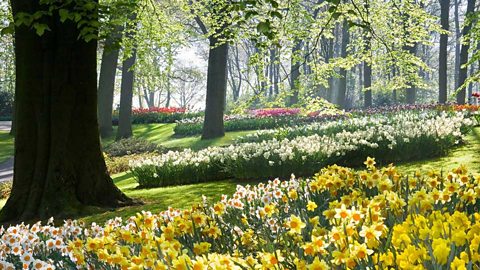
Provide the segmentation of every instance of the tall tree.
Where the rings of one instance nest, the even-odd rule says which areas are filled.
[[[448,33],[442,33],[440,36],[439,61],[439,91],[438,102],[442,104],[446,103],[447,99],[447,88],[448,84],[447,79],[448,73],[447,75],[448,45]],[[440,18],[441,24],[443,30],[448,31],[449,29],[449,12],[450,0],[440,0],[441,12]]]
[[[117,27],[112,34],[109,35],[106,39],[102,56],[99,80],[98,93],[98,106],[99,128],[101,137],[104,138],[111,136],[113,132],[112,121],[113,104],[116,74],[119,52],[118,41],[122,27]]]
[[[133,43],[130,54],[129,55],[124,50],[124,54],[128,55],[126,59],[123,61],[122,68],[121,94],[120,96],[119,121],[118,128],[116,138],[117,140],[130,137],[133,135],[132,130],[132,125],[131,121],[132,109],[133,89],[134,79],[134,67],[136,60],[137,46],[134,40]],[[125,37],[130,40],[134,39],[134,34],[136,30],[136,23],[129,23],[127,27],[126,32]],[[136,21],[136,15],[135,13],[130,16],[131,21]]]
[[[372,92],[371,88],[372,80],[372,68],[370,64],[366,61],[364,61],[363,64],[363,78],[364,98],[364,107],[367,108],[372,106]]]
[[[18,13],[27,14],[48,10],[49,6],[42,5],[37,1],[11,0],[15,25],[16,84],[17,128],[15,143],[15,160],[13,185],[11,195],[0,213],[0,222],[39,219],[45,219],[52,216],[65,217],[78,213],[86,205],[114,207],[132,203],[114,184],[107,172],[100,146],[97,116],[97,89],[96,58],[97,42],[81,35],[82,28],[69,19],[62,23],[58,11],[53,11],[52,16],[42,18],[43,26],[37,25],[37,33],[31,29],[31,25],[18,17]],[[83,10],[89,26],[98,24],[97,8],[94,1],[86,1],[89,6],[81,6],[75,2],[62,8],[75,13],[79,9]],[[42,33],[42,29],[46,24],[50,31]]]
[[[342,67],[339,73],[340,77],[338,81],[337,103],[341,109],[346,107],[347,80],[347,69]],[[341,49],[340,55],[343,59],[347,57],[347,48],[349,41],[348,23],[346,19],[345,21],[344,19],[342,28]]]
[[[202,133],[202,139],[209,139],[225,136],[224,127],[224,122],[223,118],[224,114],[227,83],[227,72],[228,50],[228,44],[224,43],[220,45],[221,41],[216,37],[212,36],[209,40],[210,47],[208,60],[207,83],[207,89],[205,113],[204,123]]]
[[[454,86],[455,88],[457,84],[458,86],[458,78],[460,62],[460,54],[461,42],[460,44],[461,37],[461,33],[459,15],[459,7],[461,3],[461,0],[455,0],[454,5],[454,12],[455,32],[455,57],[454,82]]]
[[[416,100],[417,89],[416,85],[412,82],[408,81],[410,82],[407,82],[407,86],[405,94],[406,96],[406,103],[409,104],[415,104]],[[416,43],[410,46],[405,46],[405,48],[408,52],[410,54],[414,56],[415,56],[417,52],[418,44]]]
[[[294,105],[294,104],[298,103],[299,99],[299,84],[300,72],[301,62],[299,59],[299,54],[301,51],[303,42],[300,40],[295,40],[294,45],[292,49],[291,56],[291,60],[290,83],[291,91],[290,96],[287,105],[290,106]]]
[[[199,16],[195,16],[195,19],[203,34],[208,36],[209,46],[210,46],[208,58],[207,79],[207,88],[205,114],[201,139],[210,139],[224,136],[225,135],[223,118],[225,106],[227,85],[228,81],[228,70],[227,66],[228,62],[228,44],[224,42],[225,36],[222,34],[226,27],[226,22],[218,22],[215,33],[210,34],[206,26]],[[219,9],[213,8],[212,11],[218,16],[224,12],[225,6]]]
[[[467,74],[468,68],[466,65],[468,62],[468,55],[470,47],[470,41],[464,40],[461,47],[460,56],[460,66],[458,80],[456,100],[458,104],[464,104],[466,96],[466,90],[464,84],[467,78]],[[475,10],[475,0],[467,0],[467,5],[466,14],[465,18],[468,18],[472,15]],[[462,37],[466,37],[470,31],[472,25],[470,19],[466,19],[462,31]]]

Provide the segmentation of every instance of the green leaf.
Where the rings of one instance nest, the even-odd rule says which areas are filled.
[[[14,26],[13,24],[9,24],[8,26],[2,29],[1,28],[0,34],[1,36],[14,34]]]
[[[271,26],[270,28],[270,23],[269,21],[265,21],[263,22],[259,22],[257,25],[257,31],[263,34],[268,34],[266,33],[270,32]]]
[[[32,15],[32,17],[35,21],[36,20],[40,19],[43,15],[45,13],[42,11],[38,11],[36,12]]]
[[[36,31],[37,35],[42,36],[46,30],[50,31],[51,30],[48,26],[47,24],[34,23],[34,25],[33,26]]]
[[[271,13],[270,13],[272,17],[276,17],[280,19],[284,18],[283,17],[283,16],[280,12],[276,11],[271,11]]]
[[[66,21],[69,17],[69,11],[65,9],[60,9],[59,12],[60,20],[62,23]]]
[[[84,40],[87,42],[88,42],[90,41],[98,38],[98,36],[94,34],[88,34],[84,36]]]
[[[258,12],[254,11],[246,11],[245,14],[245,19],[247,19],[247,20],[252,17],[258,15]]]

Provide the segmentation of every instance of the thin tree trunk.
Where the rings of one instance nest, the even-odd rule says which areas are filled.
[[[128,138],[133,135],[132,130],[132,125],[131,121],[132,109],[133,87],[134,77],[134,72],[133,67],[135,63],[136,59],[136,49],[133,49],[132,55],[123,62],[122,69],[121,96],[120,99],[119,120],[119,124],[116,139]]]
[[[415,104],[416,100],[416,92],[417,90],[415,85],[410,82],[409,81],[406,91],[406,103],[409,104]],[[413,55],[416,55],[418,44],[414,44],[413,46],[407,46],[406,48],[409,53]]]
[[[447,99],[447,88],[448,84],[447,79],[447,71],[448,65],[447,67],[448,49],[448,34],[440,34],[439,62],[439,93],[438,102],[442,104],[446,103]],[[441,25],[443,30],[448,31],[449,29],[449,12],[450,0],[440,0],[441,12]]]
[[[202,139],[210,139],[225,136],[224,127],[224,121],[223,121],[225,101],[225,96],[227,84],[227,71],[228,49],[228,44],[224,44],[218,45],[218,40],[214,37],[210,37],[210,47],[208,61],[206,105],[204,122],[202,134]]]
[[[122,68],[121,94],[120,98],[119,119],[118,129],[117,131],[116,140],[118,140],[131,137],[133,135],[132,130],[131,116],[132,114],[133,85],[135,80],[134,77],[134,67],[136,60],[136,55],[137,51],[136,44],[134,44],[130,56],[123,61]],[[125,35],[127,39],[134,39],[135,25],[130,25],[131,29],[128,29]],[[136,14],[132,14],[129,18],[131,22],[136,19]]]
[[[460,44],[461,37],[461,33],[459,17],[459,6],[461,2],[461,0],[455,0],[454,7],[454,11],[455,31],[455,58],[454,79],[454,87],[455,89],[458,84],[458,79],[460,64],[460,54],[461,42]]]
[[[142,92],[138,91],[137,96],[138,100],[139,108],[143,109],[143,102],[142,98],[141,93]],[[148,104],[147,105],[148,107]]]
[[[103,52],[99,79],[98,94],[98,106],[99,128],[101,137],[104,138],[111,136],[113,132],[112,121],[113,104],[116,74],[119,52],[116,42],[119,37],[122,30],[119,26],[106,40]]]
[[[132,203],[114,184],[107,172],[100,145],[97,116],[96,41],[85,42],[82,38],[78,38],[80,31],[75,23],[68,21],[61,23],[58,15],[54,13],[49,20],[49,31],[40,37],[28,27],[23,26],[17,27],[15,32],[16,78],[16,89],[15,93],[17,126],[15,144],[14,180],[11,195],[0,213],[0,222],[29,221],[54,217],[67,218],[80,213],[85,205],[114,207]],[[41,9],[38,1],[26,1],[12,0],[13,15],[23,12],[32,14]],[[65,7],[74,10],[74,4]]]
[[[299,102],[299,87],[300,67],[300,63],[297,59],[300,51],[302,47],[302,41],[298,40],[294,42],[296,43],[292,49],[291,64],[290,84],[291,90],[290,97],[287,104],[289,106],[291,106]]]
[[[173,54],[171,46],[168,46],[167,49],[167,70],[166,68],[167,76],[166,89],[167,94],[165,103],[165,107],[170,107],[171,99],[171,92],[172,94],[171,87],[172,68],[173,62]]]
[[[337,103],[341,109],[346,107],[347,80],[347,71],[345,68],[341,68],[339,73],[340,77],[338,82]],[[347,46],[349,42],[348,24],[346,20],[344,20],[342,28],[341,53],[340,51],[340,53],[342,58],[346,58],[347,56]]]
[[[466,90],[464,84],[467,78],[467,67],[465,66],[468,61],[468,53],[470,46],[469,42],[462,43],[460,54],[460,65],[458,81],[457,90],[456,100],[458,104],[464,104],[465,102]],[[467,0],[466,18],[470,16],[475,10],[475,0]],[[462,37],[464,37],[470,32],[471,26],[471,22],[466,22],[462,30]]]
[[[469,83],[468,86],[467,102],[470,103],[472,97],[473,89],[473,83]],[[474,65],[473,62],[471,66],[470,64],[470,72],[469,70],[470,76],[472,76],[475,70],[474,67]]]
[[[364,107],[367,108],[372,106],[372,92],[370,88],[371,88],[372,76],[372,69],[370,64],[366,62],[364,62],[363,80],[364,94]]]

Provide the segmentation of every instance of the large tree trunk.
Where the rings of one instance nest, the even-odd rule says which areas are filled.
[[[463,86],[467,78],[467,67],[465,66],[468,61],[468,53],[470,46],[469,42],[465,42],[467,43],[462,44],[460,54],[460,66],[458,79],[457,92],[456,99],[458,104],[465,104],[466,90],[464,86]],[[470,16],[474,12],[475,8],[475,0],[468,0],[467,3],[466,18]],[[462,30],[462,37],[465,37],[470,32],[471,26],[471,22],[466,22]]]
[[[439,59],[439,93],[438,102],[442,104],[446,103],[447,99],[447,69],[448,47],[447,49],[448,43],[448,35],[447,33],[441,34],[440,38]],[[441,12],[441,25],[443,30],[448,31],[449,29],[449,10],[450,0],[440,0]]]
[[[345,68],[341,68],[339,73],[340,77],[338,83],[337,101],[336,103],[340,106],[339,107],[344,109],[346,106],[347,81],[347,71]],[[347,46],[349,42],[348,24],[346,20],[344,20],[342,28],[341,52],[341,57],[343,58],[347,57]]]
[[[97,117],[96,48],[96,41],[86,42],[78,37],[80,31],[75,24],[69,21],[61,23],[58,15],[54,14],[48,22],[50,30],[40,37],[28,27],[23,26],[17,27],[15,35],[16,79],[17,132],[15,142],[14,180],[11,195],[0,213],[0,221],[5,222],[13,222],[23,220],[45,219],[51,217],[69,217],[80,212],[83,206],[88,205],[107,207],[114,207],[132,203],[114,184],[107,172],[100,147]],[[40,9],[38,1],[25,1],[13,0],[12,5],[14,15],[23,12],[32,14]]]
[[[99,128],[101,137],[104,138],[111,136],[113,132],[112,121],[113,102],[114,96],[115,82],[119,50],[116,44],[117,39],[120,33],[121,28],[114,30],[117,31],[107,38],[103,52],[99,79],[98,94],[98,106]]]
[[[224,44],[218,45],[218,40],[214,37],[210,37],[210,47],[208,61],[206,105],[204,122],[202,134],[202,139],[210,139],[225,136],[223,119],[224,113],[225,99],[227,84],[227,70],[228,48],[228,44]]]
[[[294,47],[292,48],[291,65],[290,83],[291,91],[289,99],[287,103],[288,106],[291,106],[299,102],[299,88],[300,66],[301,68],[300,63],[297,58],[299,57],[298,55],[302,47],[302,42],[298,40],[295,43]]]

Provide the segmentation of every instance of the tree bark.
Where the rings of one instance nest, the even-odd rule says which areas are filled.
[[[136,53],[137,51],[136,44],[134,44],[132,50],[131,55],[123,61],[122,68],[121,94],[120,98],[119,119],[118,129],[117,131],[116,140],[118,140],[131,137],[133,135],[132,130],[132,125],[131,121],[132,109],[133,89],[134,80],[134,67],[136,60]],[[126,34],[126,38],[133,38],[134,36],[135,26],[130,26],[133,28],[127,30]],[[132,21],[136,19],[136,14],[132,14],[129,18]]]
[[[458,104],[465,104],[466,92],[466,88],[465,90],[464,84],[467,78],[467,67],[465,66],[468,61],[468,53],[470,46],[469,42],[462,43],[460,54],[460,64],[458,80],[456,100]],[[468,0],[467,3],[466,18],[475,11],[475,0]],[[462,37],[464,37],[470,32],[471,26],[471,22],[467,23],[466,21],[462,30]]]
[[[302,47],[302,41],[298,40],[296,40],[293,49],[292,47],[291,66],[290,83],[291,91],[289,99],[287,103],[288,106],[291,106],[299,102],[299,88],[300,66],[301,68],[300,63],[297,59],[300,51]]]
[[[416,100],[416,92],[417,90],[415,85],[411,83],[408,83],[408,86],[406,90],[406,103],[409,104],[415,104]],[[406,49],[410,54],[415,55],[416,55],[418,44],[414,44],[413,46],[406,46]]]
[[[339,73],[340,77],[338,82],[337,103],[338,104],[340,108],[344,109],[346,106],[347,81],[347,71],[345,68],[341,68]],[[346,20],[344,20],[342,28],[341,54],[342,59],[343,58],[347,57],[347,46],[349,42],[348,24]]]
[[[367,108],[372,106],[372,91],[370,90],[371,84],[372,73],[372,69],[370,64],[366,62],[364,62],[363,81],[363,88],[368,90],[364,90],[364,107]]]
[[[447,69],[448,47],[447,49],[448,43],[448,33],[440,35],[439,61],[439,92],[438,103],[445,104],[447,100]],[[440,0],[441,12],[441,17],[440,15],[442,29],[448,32],[449,28],[449,12],[450,0]]]
[[[119,37],[121,31],[120,27],[106,39],[104,50],[102,54],[102,60],[99,79],[98,94],[98,108],[99,126],[100,134],[102,138],[110,137],[113,133],[112,120],[113,104],[116,74],[119,52],[116,42]]]
[[[458,80],[460,61],[460,50],[461,46],[460,42],[461,38],[461,34],[459,16],[459,8],[461,1],[462,0],[455,0],[454,11],[455,31],[455,59],[454,80],[454,87],[455,89],[458,84]]]
[[[134,72],[133,67],[135,63],[136,59],[136,49],[134,48],[132,52],[132,55],[123,62],[122,69],[121,95],[120,99],[119,122],[117,134],[116,139],[128,138],[133,135],[132,130],[132,125],[131,121],[132,109],[133,87],[134,77]]]
[[[224,113],[225,99],[227,84],[227,71],[228,49],[228,44],[223,44],[219,45],[217,38],[213,37],[209,37],[210,47],[208,60],[207,83],[206,105],[204,122],[202,134],[202,139],[210,139],[225,136],[223,119]]]
[[[107,172],[100,145],[97,117],[96,49],[97,45],[95,41],[86,42],[78,37],[80,31],[75,23],[68,21],[61,23],[58,15],[55,14],[47,20],[50,30],[40,37],[28,27],[23,26],[17,27],[15,32],[16,80],[17,131],[15,142],[15,160],[13,185],[11,195],[0,213],[0,222],[29,221],[48,218],[52,216],[64,218],[77,214],[87,205],[106,207],[115,207],[132,203],[114,184]],[[12,7],[14,16],[20,12],[32,14],[41,9],[37,1],[25,1],[13,0]]]

